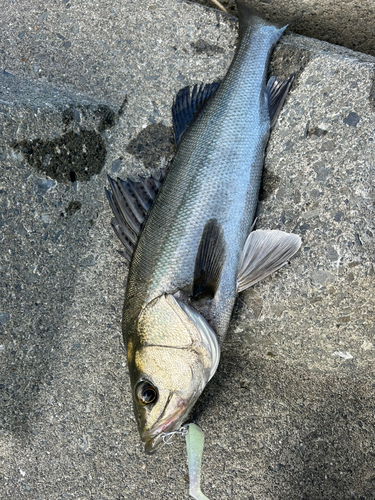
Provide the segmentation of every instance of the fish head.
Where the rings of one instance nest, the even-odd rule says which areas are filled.
[[[137,321],[136,334],[128,339],[128,361],[131,380],[135,415],[141,439],[145,444],[145,450],[149,453],[155,452],[161,443],[164,434],[178,429],[187,418],[189,413],[208,382],[215,372],[219,361],[220,349],[214,332],[202,316],[189,306],[179,302],[173,296],[165,294],[150,302],[142,311]]]

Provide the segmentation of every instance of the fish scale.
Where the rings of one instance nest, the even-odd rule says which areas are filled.
[[[220,285],[211,307],[210,319],[221,343],[224,339],[236,294],[236,274],[239,256],[253,220],[257,204],[264,157],[264,151],[269,135],[270,121],[266,95],[266,82],[268,62],[273,47],[280,35],[280,31],[272,25],[254,26],[244,34],[238,51],[220,87],[196,120],[186,131],[173,163],[165,179],[142,232],[130,267],[124,311],[125,337],[131,334],[133,322],[145,304],[164,293],[174,293],[192,282],[195,258],[204,226],[209,219],[216,218],[223,226],[226,249],[226,257]]]

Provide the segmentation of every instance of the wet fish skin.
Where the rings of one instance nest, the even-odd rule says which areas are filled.
[[[185,419],[216,369],[220,354],[220,347],[228,327],[237,292],[237,279],[239,259],[252,224],[257,204],[265,151],[271,124],[267,91],[266,92],[268,64],[273,49],[283,31],[253,14],[244,1],[239,0],[240,30],[240,41],[232,63],[219,88],[184,134],[175,157],[143,227],[130,264],[123,315],[123,330],[133,394],[134,410],[140,434],[148,452],[154,452],[161,443],[163,433],[177,429]],[[222,245],[219,280],[213,297],[191,300],[197,255],[205,228],[210,225],[215,228]]]
[[[259,24],[244,33],[236,54],[226,76],[215,94],[197,120],[187,130],[178,149],[175,159],[164,181],[158,197],[147,219],[130,266],[124,315],[124,334],[127,338],[137,316],[144,306],[163,293],[174,293],[188,285],[192,279],[197,248],[206,222],[214,217],[223,226],[228,255],[224,266],[222,283],[215,297],[213,307],[216,312],[213,326],[221,342],[226,333],[236,295],[236,276],[239,256],[249,231],[256,209],[264,159],[264,153],[270,130],[270,121],[265,88],[269,58],[282,30],[265,24],[259,18]]]

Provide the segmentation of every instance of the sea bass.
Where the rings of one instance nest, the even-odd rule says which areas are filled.
[[[239,22],[239,41],[233,61],[222,83],[182,89],[177,96],[172,109],[177,149],[175,157],[167,172],[162,172],[159,177],[141,178],[139,182],[109,179],[111,188],[107,195],[115,216],[114,229],[125,246],[124,255],[130,262],[123,316],[123,330],[134,402],[134,411],[140,435],[147,452],[154,452],[161,443],[164,435],[179,428],[184,421],[218,366],[221,346],[227,331],[237,294],[284,265],[300,247],[300,237],[275,230],[252,230],[261,180],[265,149],[272,124],[276,119],[293,80],[293,76],[284,82],[272,78],[267,82],[268,63],[274,47],[286,27],[278,28],[263,19],[242,0],[238,0]]]

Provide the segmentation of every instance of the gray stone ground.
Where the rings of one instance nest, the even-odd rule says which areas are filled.
[[[1,392],[0,497],[6,499],[188,499],[186,452],[182,439],[151,457],[145,455],[134,422],[120,323],[127,269],[116,251],[121,248],[109,225],[111,214],[104,195],[107,173],[124,176],[150,172],[172,155],[170,107],[175,93],[184,85],[223,77],[236,43],[236,21],[212,10],[173,0],[50,2],[13,3],[7,0],[1,16],[0,177],[1,210],[0,221],[0,356]],[[276,50],[271,69],[281,76],[297,71],[296,80],[269,143],[257,227],[293,230],[304,238],[300,253],[282,270],[239,297],[217,374],[202,396],[193,415],[206,433],[202,488],[210,499],[308,500],[375,499],[374,394],[374,187],[374,57],[288,33]]]
[[[276,20],[283,23],[289,23],[290,28],[293,32],[339,45],[375,56],[375,27],[374,23],[375,11],[375,2],[370,0],[249,0],[250,4],[269,19]],[[219,0],[229,13],[236,14],[237,10],[235,0]],[[210,0],[192,0],[203,5],[216,8]]]

